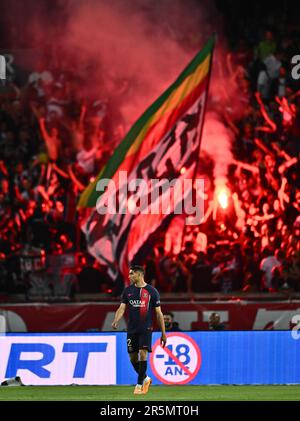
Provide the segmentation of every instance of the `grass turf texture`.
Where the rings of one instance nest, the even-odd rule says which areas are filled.
[[[275,401],[300,400],[300,385],[282,386],[267,386],[151,386],[147,395],[133,395],[133,386],[50,386],[0,387],[0,401],[53,401],[57,400],[62,401],[159,401],[228,401],[232,400],[237,401],[266,401],[270,400]]]

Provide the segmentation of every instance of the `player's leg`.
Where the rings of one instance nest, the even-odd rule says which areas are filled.
[[[139,358],[138,360],[139,345],[138,336],[135,334],[127,333],[127,349],[131,363],[133,367],[137,374],[138,374],[139,370]]]
[[[148,350],[146,349],[140,349],[139,352],[139,364],[138,383],[139,385],[143,385],[143,382],[146,377],[147,367]]]
[[[129,353],[129,357],[132,365],[137,374],[139,374],[139,355],[138,351],[134,352]]]
[[[140,350],[139,352],[138,371],[138,378],[137,383],[134,390],[134,394],[142,394],[144,393],[143,388],[143,382],[146,376],[147,362],[147,350]]]
[[[131,362],[133,367],[139,376],[139,338],[137,334],[132,334],[128,333],[127,336],[127,348],[129,356]],[[136,385],[134,390],[134,394],[143,394],[142,387],[142,383]]]
[[[139,340],[139,375],[138,382],[139,384],[142,379],[143,389],[143,393],[147,393],[150,386],[152,382],[151,378],[146,374],[147,372],[147,366],[148,352],[152,352],[151,343],[152,345],[152,333],[151,331],[140,335]]]

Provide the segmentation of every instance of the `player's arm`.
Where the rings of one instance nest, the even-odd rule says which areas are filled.
[[[158,324],[161,331],[162,332],[160,342],[163,348],[165,347],[167,340],[165,328],[164,318],[160,306],[156,307],[155,306],[155,311]]]
[[[113,319],[112,325],[113,329],[117,329],[118,325],[118,323],[121,319],[123,316],[126,309],[126,304],[122,303],[121,303],[115,314],[114,321]]]

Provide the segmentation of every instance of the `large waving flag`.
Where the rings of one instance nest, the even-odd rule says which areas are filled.
[[[167,215],[174,213],[176,207],[182,203],[182,192],[179,187],[180,181],[193,178],[198,159],[212,59],[214,39],[212,38],[188,65],[173,84],[153,103],[135,123],[98,176],[86,189],[81,196],[78,207],[94,208],[83,228],[86,235],[89,251],[101,262],[109,267],[111,274],[121,273],[126,277],[128,270],[128,263],[132,261],[141,247],[153,232],[155,232]],[[158,204],[163,203],[170,193],[170,188],[164,189],[164,185],[169,186],[167,182],[172,179],[176,179],[173,195],[172,205],[162,211]],[[151,195],[151,180],[161,180],[159,195]],[[128,194],[128,188],[136,179],[143,180],[143,184],[134,191]],[[117,202],[116,212],[112,212],[108,205]],[[153,213],[149,208],[159,210]],[[186,190],[185,195],[192,193]],[[108,186],[104,191],[103,185]]]

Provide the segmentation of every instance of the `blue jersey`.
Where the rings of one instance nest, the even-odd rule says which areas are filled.
[[[129,306],[129,314],[128,333],[141,333],[146,332],[152,329],[152,310],[156,307],[160,307],[160,297],[158,292],[155,288],[148,284],[144,287],[138,287],[133,284],[125,288],[122,294],[121,302]]]

